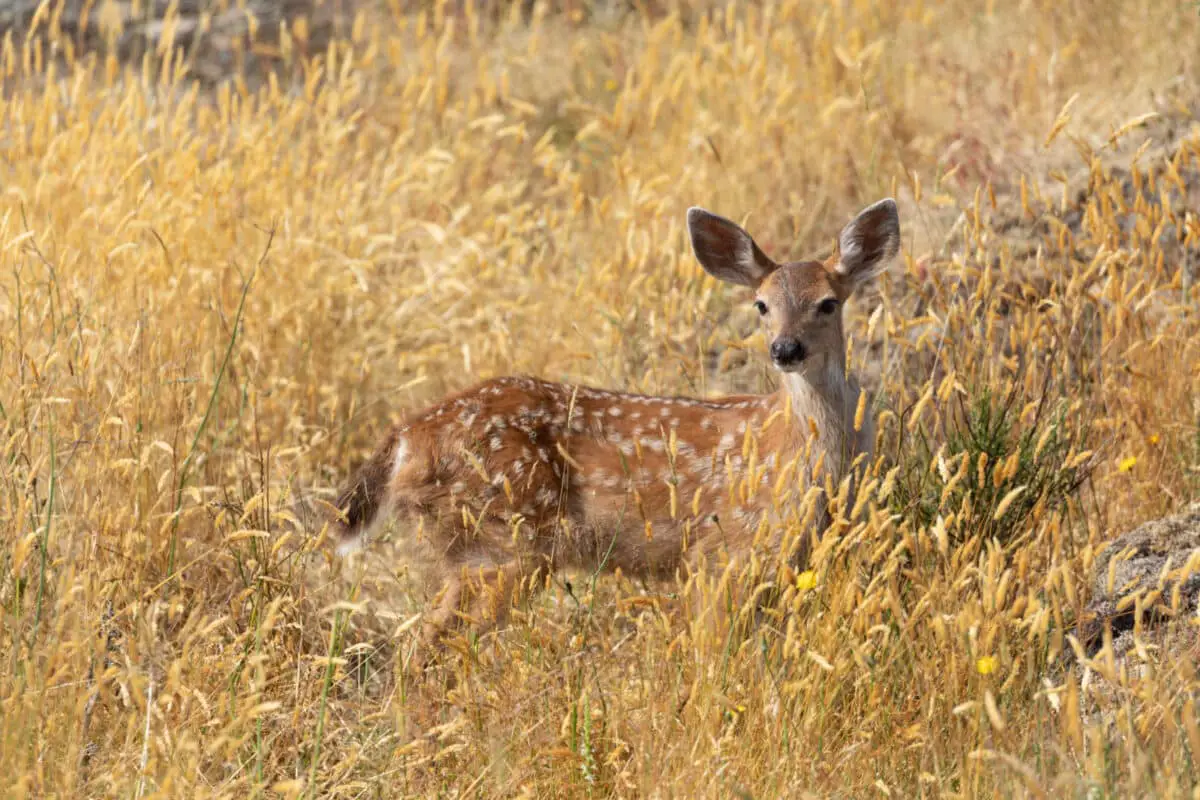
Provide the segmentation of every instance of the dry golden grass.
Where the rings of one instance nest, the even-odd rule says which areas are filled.
[[[315,64],[295,65],[288,35],[277,49],[301,81],[194,88],[175,70],[66,55],[47,67],[53,36],[3,46],[0,296],[0,770],[12,796],[845,796],[1194,796],[1200,773],[1196,651],[1146,649],[1124,665],[1101,653],[1080,666],[1072,639],[1089,565],[1107,538],[1200,495],[1199,261],[1198,8],[1186,2],[836,3],[796,0],[729,12],[720,5],[620,12],[539,11],[530,22],[436,8],[418,16],[366,10]],[[520,371],[641,391],[707,393],[772,387],[744,294],[706,278],[685,245],[684,209],[696,203],[741,220],[780,258],[824,251],[851,211],[891,192],[900,199],[906,250],[877,290],[849,309],[851,363],[880,394],[880,452],[865,525],[835,527],[804,574],[746,625],[717,638],[667,599],[680,587],[585,575],[557,581],[501,635],[466,645],[451,692],[402,678],[424,590],[396,525],[362,558],[334,565],[305,509],[327,500],[400,411],[485,376]],[[1035,431],[1037,459],[981,465],[961,441],[962,409],[986,396],[1011,400],[1018,431]],[[1091,475],[1078,491],[1057,477],[1072,462]],[[1028,474],[1037,482],[1039,503],[1008,496]],[[729,576],[750,596],[764,572]],[[1176,625],[1195,640],[1195,614]]]

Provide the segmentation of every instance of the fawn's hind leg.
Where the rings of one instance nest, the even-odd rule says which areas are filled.
[[[462,564],[451,567],[445,578],[435,606],[427,615],[423,630],[422,643],[424,649],[438,651],[443,650],[456,632],[465,628],[479,637],[504,625],[513,606],[529,592],[529,577],[531,571],[518,559],[502,563]]]

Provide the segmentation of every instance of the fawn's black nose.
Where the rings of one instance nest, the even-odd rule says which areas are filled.
[[[797,340],[792,338],[778,338],[770,346],[770,354],[773,360],[780,366],[802,362],[806,355],[805,347]]]

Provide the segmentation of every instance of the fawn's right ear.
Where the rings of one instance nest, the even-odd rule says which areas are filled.
[[[699,262],[708,273],[721,280],[754,288],[779,266],[765,255],[746,231],[731,220],[709,212],[699,207],[691,207],[687,213],[688,228],[693,249]]]

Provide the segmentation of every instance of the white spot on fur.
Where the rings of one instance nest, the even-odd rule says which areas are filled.
[[[549,462],[549,454],[547,448],[538,448],[538,453],[539,457],[542,462]]]
[[[490,447],[492,451],[497,451],[501,449],[503,445],[503,439],[499,436],[493,436],[490,440]]]
[[[613,417],[621,417],[623,413],[622,407],[617,406],[613,406],[608,409],[608,414]]]
[[[697,457],[689,460],[689,474],[700,482],[707,482],[714,478],[711,462],[707,459]]]

